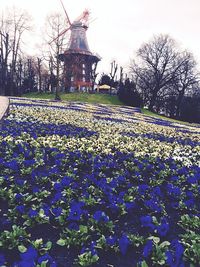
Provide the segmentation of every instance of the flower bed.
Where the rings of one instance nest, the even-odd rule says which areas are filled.
[[[11,99],[11,111],[3,126],[0,136],[0,221],[0,266],[26,267],[39,266],[115,266],[119,267],[138,266],[200,266],[200,258],[200,127],[188,126],[157,119],[138,113],[136,108],[74,103],[60,103],[47,101],[18,99]]]

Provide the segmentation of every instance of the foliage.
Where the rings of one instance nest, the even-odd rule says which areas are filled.
[[[141,107],[142,105],[142,100],[140,94],[137,92],[135,84],[128,79],[126,79],[125,82],[120,84],[118,95],[120,100],[126,105],[138,107]]]

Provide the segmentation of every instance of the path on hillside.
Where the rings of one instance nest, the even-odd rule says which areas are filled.
[[[9,99],[6,97],[0,96],[0,129],[3,121],[4,116],[8,114],[9,110]]]

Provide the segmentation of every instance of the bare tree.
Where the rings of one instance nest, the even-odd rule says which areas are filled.
[[[145,44],[138,50],[137,55],[139,58],[139,64],[132,63],[131,67],[131,71],[137,76],[137,84],[143,92],[147,91],[148,99],[148,105],[150,110],[153,110],[155,104],[157,100],[159,92],[163,89],[167,87],[172,81],[177,70],[179,69],[182,62],[178,61],[178,54],[174,40],[167,35],[160,35],[155,37],[151,42]]]
[[[184,96],[188,95],[192,93],[193,89],[197,87],[199,82],[199,74],[196,69],[196,65],[197,65],[191,53],[187,52],[185,52],[181,54],[179,59],[177,60],[181,63],[172,82],[172,86],[175,91],[176,96],[177,94],[176,101],[176,112],[175,116],[178,118],[180,115],[180,107]]]
[[[17,73],[18,68],[17,67],[19,59],[20,61],[20,56],[22,48],[23,34],[31,29],[30,22],[31,21],[30,16],[27,12],[19,10],[13,7],[13,10],[9,10],[6,16],[2,15],[1,19],[0,32],[1,43],[0,44],[0,50],[1,66],[2,70],[1,75],[1,93],[5,94],[5,93],[13,95],[15,92],[17,85],[19,76]],[[6,89],[9,89],[6,93]]]
[[[66,46],[68,39],[68,33],[63,34],[61,35],[62,32],[68,27],[68,23],[66,18],[62,15],[60,13],[56,13],[48,16],[46,20],[46,34],[45,39],[47,43],[48,41],[48,46],[46,49],[46,53],[45,57],[48,62],[50,74],[51,78],[55,76],[56,81],[55,99],[60,99],[59,94],[59,90],[62,73],[61,70],[61,62],[59,59],[59,55],[63,52],[66,47]],[[55,79],[53,83],[52,83],[53,86],[55,82]]]
[[[111,82],[110,89],[110,93],[111,95],[111,90],[114,83],[114,80],[116,76],[116,73],[118,69],[118,63],[117,65],[115,59],[112,63],[111,61],[111,69],[110,74]]]

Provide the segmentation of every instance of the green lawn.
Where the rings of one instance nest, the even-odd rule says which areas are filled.
[[[123,105],[123,103],[119,100],[117,96],[102,94],[98,94],[80,93],[71,93],[65,94],[67,93],[61,93],[60,96],[62,100],[69,101],[75,101],[93,103],[109,104],[118,105]],[[23,97],[33,98],[46,99],[54,99],[55,95],[51,93],[41,93],[36,92],[32,93],[28,93],[23,95]]]
[[[198,124],[192,123],[187,122],[174,119],[166,117],[162,115],[160,115],[156,113],[149,111],[148,109],[142,108],[141,110],[143,114],[154,117],[170,121],[175,123],[179,123],[191,126],[197,126],[195,125],[199,126]]]

